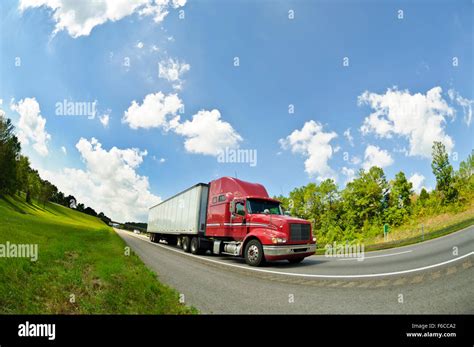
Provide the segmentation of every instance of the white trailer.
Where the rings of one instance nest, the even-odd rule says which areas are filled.
[[[195,235],[204,236],[206,225],[206,217],[209,188],[208,184],[200,183],[181,192],[150,208],[149,213],[147,230],[150,235],[151,242],[157,242],[162,239],[166,240],[170,244],[176,244],[179,239]]]

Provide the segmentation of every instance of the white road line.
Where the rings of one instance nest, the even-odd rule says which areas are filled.
[[[408,253],[412,252],[414,250],[409,250],[401,252],[388,254],[384,255],[370,256],[365,256],[364,255],[363,260],[368,259],[375,258],[392,256],[401,254]],[[347,258],[337,259],[339,261],[358,260],[361,259],[359,258],[361,257],[355,257],[351,258]]]
[[[244,269],[244,270],[288,276],[312,278],[365,278],[389,276],[397,275],[415,272],[437,267],[448,264],[467,257],[474,254],[474,251],[471,252],[453,259],[436,264],[413,269],[393,272],[374,274],[350,275],[331,275],[311,274],[307,274],[283,272],[247,267],[239,265],[222,262],[207,258],[202,256],[198,256],[180,251],[160,244],[154,243],[142,237],[136,236],[133,234],[129,234],[132,236],[138,238],[151,244],[179,254],[191,257],[195,257],[210,262],[220,264],[226,266]]]

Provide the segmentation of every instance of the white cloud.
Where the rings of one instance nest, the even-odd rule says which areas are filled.
[[[167,160],[164,158],[160,158],[159,162],[162,163],[163,163]]]
[[[179,91],[182,87],[181,75],[190,70],[190,65],[186,63],[177,61],[170,58],[171,59],[159,61],[159,77],[167,80],[173,83],[173,88]]]
[[[361,161],[360,157],[356,156],[352,156],[352,159],[351,157],[350,161],[353,165],[357,165],[361,163]]]
[[[21,115],[18,124],[18,137],[21,143],[26,145],[32,142],[35,151],[42,156],[48,155],[48,149],[47,144],[51,137],[46,131],[45,127],[46,125],[46,119],[41,116],[39,103],[37,102],[35,98],[26,98],[20,101],[16,104],[12,102],[11,109]]]
[[[138,42],[136,46],[137,48],[142,49],[144,46],[143,42]]]
[[[63,146],[62,145],[61,150],[65,155],[67,155],[67,150],[65,146]]]
[[[99,119],[101,123],[104,127],[107,127],[109,123],[110,118],[109,114],[105,114],[101,116],[100,115]]]
[[[76,146],[86,167],[85,170],[72,168],[66,168],[59,172],[53,172],[45,170],[39,170],[42,177],[55,183],[62,192],[74,195],[78,201],[95,209],[98,213],[102,211],[111,218],[118,221],[145,221],[149,207],[159,202],[160,198],[149,191],[149,182],[147,176],[140,176],[136,171],[143,161],[143,157],[147,155],[147,151],[141,151],[135,148],[120,149],[113,147],[108,151],[102,148],[101,144],[94,138],[90,140],[82,138],[77,142]]]
[[[356,172],[355,171],[354,169],[345,167],[341,167],[343,168],[341,170],[343,175],[347,177],[346,178],[345,183],[351,182],[355,177]]]
[[[390,154],[385,150],[383,150],[376,146],[372,145],[368,145],[365,150],[364,157],[365,160],[362,166],[364,170],[369,170],[372,166],[376,166],[382,168],[388,167],[393,164],[393,160]]]
[[[345,130],[343,134],[344,136],[352,147],[354,146],[354,141],[353,141],[354,139],[352,135],[351,134],[351,129],[349,128]]]
[[[122,122],[130,124],[129,125],[132,129],[160,127],[168,130],[170,126],[170,122],[175,118],[179,110],[183,105],[179,97],[175,94],[165,95],[161,92],[153,94],[148,94],[144,99],[142,104],[140,105],[134,100],[131,105],[125,113]]]
[[[431,156],[432,145],[434,141],[441,141],[450,153],[454,146],[454,142],[450,136],[445,133],[445,126],[446,118],[454,116],[454,111],[441,96],[442,91],[441,87],[434,87],[425,94],[417,93],[412,95],[408,90],[400,91],[395,88],[387,90],[386,94],[377,94],[366,91],[358,97],[359,104],[367,104],[375,111],[366,118],[361,128],[362,134],[374,133],[381,137],[389,138],[395,135],[407,138],[409,142],[409,156],[420,156],[428,158]]]
[[[305,164],[305,171],[311,176],[316,176],[321,180],[328,178],[332,178],[335,179],[335,172],[328,166],[328,161],[332,156],[334,152],[333,146],[329,143],[338,135],[334,132],[323,132],[323,126],[319,123],[312,120],[307,122],[306,122],[301,130],[295,130],[288,136],[284,139],[280,139],[279,142],[283,149],[290,149],[294,153],[299,153],[306,157]]]
[[[22,12],[30,8],[37,8],[43,6],[50,9],[52,17],[55,23],[55,27],[53,35],[65,29],[71,37],[76,38],[82,36],[88,36],[94,27],[103,24],[108,21],[117,21],[135,13],[144,16],[153,16],[154,22],[161,22],[168,15],[170,7],[175,9],[184,6],[187,2],[184,0],[106,0],[82,1],[59,0],[20,0],[19,9]]]
[[[418,173],[414,173],[409,179],[409,182],[411,182],[413,186],[413,190],[418,193],[420,192],[423,187],[423,183],[426,177]]]
[[[448,95],[452,101],[454,101],[463,108],[464,116],[464,122],[469,126],[471,125],[472,121],[473,111],[472,109],[474,104],[474,100],[471,100],[463,97],[457,92],[453,89],[449,89],[451,90],[448,90]]]
[[[133,129],[158,127],[166,131],[173,130],[176,134],[186,137],[184,144],[185,148],[188,152],[216,156],[227,147],[230,148],[238,147],[242,138],[229,123],[222,120],[219,110],[215,109],[211,111],[203,110],[192,116],[192,120],[188,120],[181,122],[178,112],[183,106],[182,102],[176,94],[170,94],[165,96],[162,92],[147,95],[141,105],[134,101],[125,113],[122,122],[127,123]]]
[[[193,116],[191,121],[187,120],[182,123],[177,122],[172,127],[176,133],[187,138],[184,143],[186,151],[193,153],[197,153],[216,156],[227,148],[233,148],[238,147],[242,138],[229,123],[222,120],[220,112],[216,109],[211,110],[213,111],[202,110]]]

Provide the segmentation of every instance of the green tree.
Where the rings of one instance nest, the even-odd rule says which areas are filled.
[[[391,183],[391,187],[390,198],[393,206],[397,206],[400,208],[408,209],[411,203],[411,199],[410,198],[413,193],[413,184],[408,181],[404,173],[401,171],[395,175],[395,179]]]
[[[449,162],[448,154],[446,151],[445,145],[442,143],[437,141],[433,143],[432,152],[432,163],[431,165],[433,173],[436,178],[436,190],[441,194],[441,198],[443,202],[447,203],[452,201],[456,199],[458,193],[455,187],[454,182],[454,172],[453,168]]]
[[[80,212],[84,212],[85,210],[85,205],[82,203],[78,203],[76,207],[76,210]]]
[[[291,191],[289,195],[288,206],[292,215],[305,219],[310,219],[310,215],[311,201],[307,200],[311,195],[306,192],[307,188],[303,186],[304,187],[296,188]]]
[[[31,203],[31,199],[33,198],[38,199],[40,196],[42,185],[41,179],[37,171],[36,170],[32,170],[30,169],[28,173],[26,191],[26,202]]]
[[[391,189],[390,190],[389,203],[389,207],[385,211],[385,222],[387,222],[391,225],[398,225],[402,224],[407,217],[411,212],[411,196],[413,192],[412,183],[408,181],[404,173],[400,171],[400,172],[396,174],[395,179],[390,182]]]
[[[14,134],[14,127],[10,119],[4,117],[4,112],[0,109],[0,194],[13,194],[17,189],[18,184],[16,175],[17,165],[17,160],[20,154],[21,146],[17,138]]]
[[[382,168],[376,167],[372,167],[369,171],[360,170],[357,177],[353,181],[348,183],[342,194],[345,221],[344,222],[348,227],[356,229],[367,229],[370,224],[376,224],[382,222],[384,210],[387,206],[389,186]]]
[[[52,198],[57,192],[58,191],[57,187],[52,184],[48,181],[42,181],[39,193],[39,200],[43,205],[43,207],[45,207],[46,202],[52,199]]]
[[[21,154],[17,163],[17,169],[16,173],[18,184],[17,188],[21,191],[26,192],[28,188],[28,176],[31,170],[30,165],[30,163],[28,157],[22,155]]]
[[[420,202],[423,203],[428,200],[430,196],[426,189],[423,187],[420,192],[419,199]]]
[[[464,197],[468,197],[474,193],[474,150],[472,150],[470,155],[466,159],[460,163],[459,169],[456,173],[455,178],[456,176],[456,188]]]

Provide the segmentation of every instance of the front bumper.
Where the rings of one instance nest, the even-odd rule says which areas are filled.
[[[267,260],[273,260],[286,259],[306,257],[314,254],[316,250],[316,244],[300,244],[296,245],[263,245],[264,254]]]

